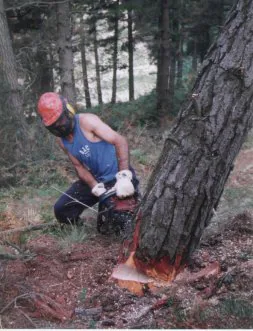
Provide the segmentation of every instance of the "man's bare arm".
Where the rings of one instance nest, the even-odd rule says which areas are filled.
[[[87,116],[85,118],[80,116],[80,121],[81,127],[84,126],[84,129],[92,132],[96,136],[103,140],[108,142],[114,145],[116,150],[117,157],[119,170],[124,170],[129,168],[129,152],[128,143],[125,137],[124,137],[115,131],[106,124],[97,116],[93,114],[86,114]]]
[[[79,178],[86,183],[91,188],[93,188],[97,183],[96,179],[93,176],[88,169],[87,169],[73,156],[68,152],[62,143],[60,139],[57,139],[57,141],[59,145],[68,156],[70,160],[74,166]]]

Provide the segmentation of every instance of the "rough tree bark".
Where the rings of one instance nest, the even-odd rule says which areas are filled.
[[[217,206],[236,157],[253,122],[253,52],[253,0],[240,0],[229,16],[220,36],[208,51],[193,90],[192,96],[188,103],[183,107],[165,143],[162,154],[152,175],[140,210],[142,214],[139,233],[135,232],[136,243],[134,259],[137,267],[151,274],[153,267],[169,279],[172,273],[176,274],[198,245],[204,230],[212,218],[213,211]]]
[[[71,19],[70,8],[70,1],[65,1],[57,4],[57,19],[58,41],[59,64],[60,70],[60,76],[61,92],[70,102],[75,104],[76,100],[75,86],[74,79],[74,66],[71,37],[72,37]]]

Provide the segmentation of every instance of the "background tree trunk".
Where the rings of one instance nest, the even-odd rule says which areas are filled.
[[[8,95],[9,93],[7,105],[10,104],[9,108],[11,111],[11,116],[16,117],[20,117],[22,112],[22,102],[20,92],[20,88],[18,82],[18,76],[17,74],[15,58],[12,46],[11,39],[9,31],[6,17],[5,13],[3,0],[0,0],[0,56],[1,62],[0,62],[4,79],[5,84],[9,87]]]
[[[36,55],[35,59],[36,59],[39,65],[38,66],[37,72],[38,72],[34,85],[35,95],[36,93],[36,97],[38,100],[39,95],[46,92],[51,91],[53,91],[53,74],[52,65],[50,57],[50,54],[51,50],[47,48],[39,48]]]
[[[80,34],[81,40],[80,44],[81,58],[82,65],[83,83],[85,95],[86,107],[89,108],[92,106],[91,101],[89,89],[88,74],[87,70],[86,51],[86,44],[85,29],[84,20],[82,19],[81,31]]]
[[[97,32],[96,22],[94,18],[93,27],[93,41],[95,60],[96,76],[97,90],[98,98],[98,102],[100,105],[103,104],[102,91],[101,87],[100,68],[98,51]]]
[[[157,77],[157,84],[156,88],[157,92],[157,109],[161,117],[169,113],[168,105],[169,99],[169,85],[168,87],[169,81],[170,55],[169,27],[169,0],[160,0],[160,7],[159,30],[159,37],[158,54]]]
[[[183,37],[181,32],[180,34],[177,53],[177,63],[176,61],[177,69],[176,82],[176,86],[178,89],[182,88],[183,84]]]
[[[169,78],[169,82],[168,99],[167,106],[168,108],[167,113],[169,113],[173,112],[174,108],[175,87],[175,82],[176,64],[176,58],[175,51],[174,47],[170,47],[170,59]]]
[[[112,60],[113,66],[113,70],[112,89],[112,94],[111,103],[114,104],[116,103],[117,82],[117,75],[118,55],[118,49],[119,29],[119,17],[118,13],[119,9],[119,0],[117,0],[115,4],[114,25],[114,32],[113,51],[113,56]]]
[[[57,15],[58,23],[57,21],[58,33],[58,44],[59,62],[62,94],[68,99],[68,101],[75,104],[76,100],[75,86],[74,79],[74,67],[73,60],[72,43],[71,39],[72,35],[70,6],[69,0],[61,3],[57,4]]]
[[[20,88],[18,81],[18,76],[16,68],[16,63],[7,22],[6,14],[5,13],[3,0],[0,0],[0,72],[1,82],[0,99],[1,105],[0,109],[1,123],[1,139],[0,143],[1,159],[5,160],[6,164],[13,162],[20,158],[23,153],[24,155],[26,148],[29,150],[27,143],[25,132],[27,131],[24,114],[22,111],[22,100]]]
[[[54,61],[53,50],[51,46],[51,44],[48,48],[48,53],[50,66],[52,79],[51,86],[53,92],[55,88],[54,76],[53,71],[54,65]]]
[[[132,19],[133,12],[132,8],[130,8],[128,7],[127,11],[128,31],[128,63],[129,83],[129,101],[134,100],[134,58],[133,60],[134,54],[134,49],[133,30],[133,17]],[[130,2],[130,7],[132,6]]]
[[[197,73],[198,61],[197,46],[197,44],[195,40],[193,40],[193,48],[192,63],[192,71],[195,75]]]
[[[141,208],[142,214],[138,244],[135,256],[136,263],[144,269],[166,260],[167,265],[173,265],[177,268],[185,262],[198,245],[202,234],[212,217],[213,211],[217,206],[235,159],[244,141],[248,131],[252,127],[253,115],[252,111],[253,103],[253,57],[252,53],[253,43],[253,1],[245,1],[241,0],[231,14],[225,25],[222,33],[215,44],[210,48],[193,89],[193,97],[181,111],[165,143],[163,151],[154,172],[151,177]]]
[[[176,85],[177,89],[178,89],[182,88],[183,84],[183,55],[184,51],[183,49],[184,41],[184,37],[183,24],[182,19],[184,11],[184,2],[185,1],[181,0],[178,2],[179,6],[178,24],[177,39],[178,39],[176,43],[176,65],[177,69],[176,80]]]

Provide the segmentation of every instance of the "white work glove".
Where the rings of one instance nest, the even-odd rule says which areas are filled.
[[[133,195],[135,191],[134,187],[132,183],[132,172],[129,170],[121,170],[123,171],[119,171],[116,175],[116,185],[115,183],[114,188],[116,191],[116,195],[120,198],[125,198]]]
[[[98,197],[105,193],[106,191],[104,184],[105,183],[99,183],[97,184],[93,187],[91,191],[93,195],[96,195],[94,196]]]

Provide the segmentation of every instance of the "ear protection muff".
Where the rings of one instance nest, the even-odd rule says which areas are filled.
[[[64,110],[65,114],[71,118],[73,118],[76,112],[75,111],[75,110],[72,105],[68,103],[67,99],[62,96],[60,96],[62,102],[63,108],[63,112]]]
[[[65,105],[68,111],[70,116],[73,117],[74,117],[75,113],[75,111],[73,107],[68,103],[65,104]]]

